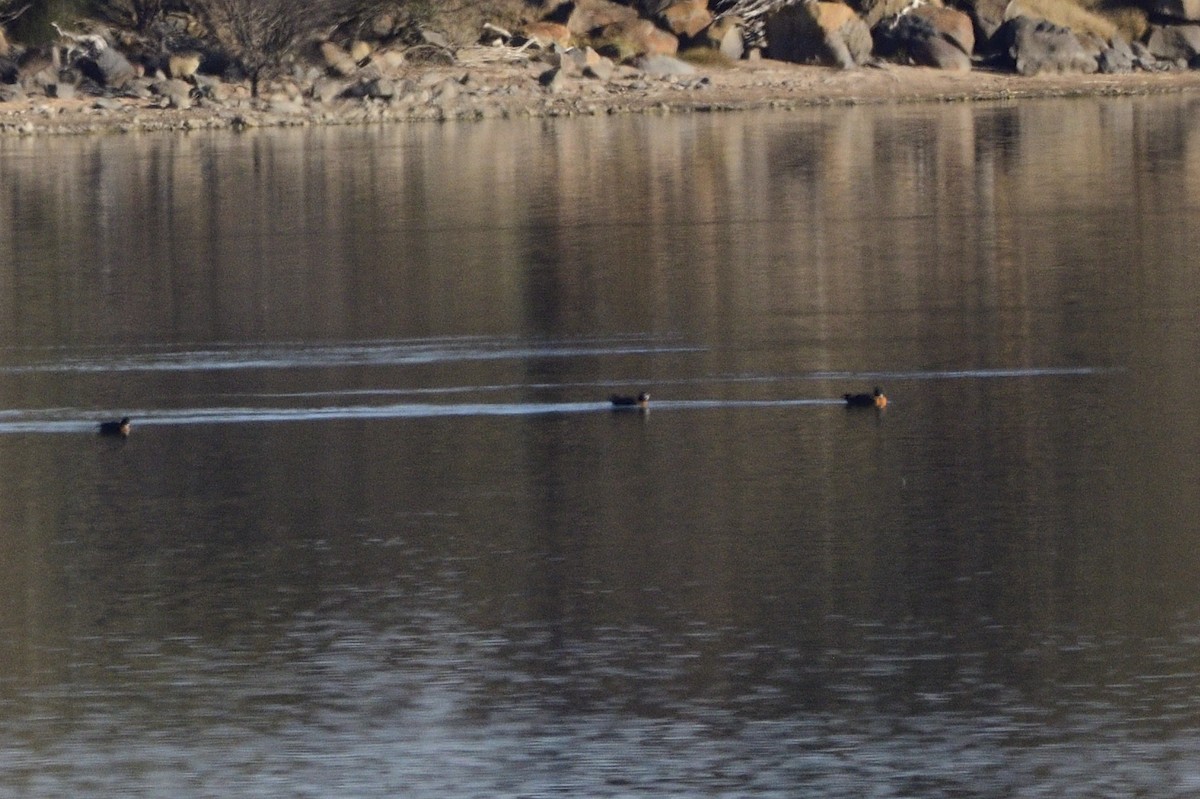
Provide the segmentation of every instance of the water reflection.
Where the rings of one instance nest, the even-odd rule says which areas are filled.
[[[1193,100],[1179,97],[959,107],[829,109],[790,113],[0,142],[6,188],[0,195],[0,553],[0,796],[208,795],[236,784],[241,795],[631,796],[1187,796],[1195,793],[1197,601],[1197,424],[1186,411],[1196,362],[1194,231],[1185,187],[1196,171]],[[892,400],[886,413],[847,414],[838,397],[881,382]],[[650,414],[613,414],[605,397],[646,387],[655,395]],[[129,441],[98,439],[93,420],[120,409],[136,418]]]

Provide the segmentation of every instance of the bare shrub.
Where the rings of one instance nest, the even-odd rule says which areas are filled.
[[[91,0],[90,10],[93,15],[114,25],[144,32],[148,31],[162,19],[165,8],[165,0]]]
[[[541,5],[541,0],[343,0],[336,4],[335,21],[338,34],[350,38],[374,38],[415,45],[422,41],[421,30],[431,28],[444,32],[456,45],[477,41],[485,21],[508,26],[531,20],[531,11]]]
[[[189,5],[201,19],[216,42],[246,73],[250,80],[252,95],[258,96],[260,80],[279,68],[287,56],[293,54],[303,37],[327,29],[332,16],[333,0],[193,0]]]

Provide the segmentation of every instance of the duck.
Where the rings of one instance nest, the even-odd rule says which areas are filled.
[[[852,394],[848,393],[843,395],[846,407],[849,408],[872,408],[882,409],[886,407],[888,401],[880,387],[876,386],[872,393],[866,393]]]
[[[104,421],[99,424],[98,430],[100,435],[105,436],[111,436],[128,437],[131,429],[131,419],[127,416],[117,420]]]
[[[642,392],[636,396],[618,395],[614,394],[610,396],[610,403],[614,409],[632,408],[647,409],[650,397],[650,393]]]

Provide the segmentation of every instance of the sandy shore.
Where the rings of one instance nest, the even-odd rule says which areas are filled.
[[[566,116],[648,112],[669,113],[708,112],[850,104],[991,101],[1053,97],[1141,95],[1200,91],[1200,70],[1118,75],[1046,75],[1030,77],[980,70],[964,73],[892,65],[846,71],[769,61],[742,61],[731,67],[701,69],[694,75],[656,79],[631,68],[620,68],[608,82],[581,77],[568,79],[556,92],[544,88],[537,78],[550,67],[542,62],[497,58],[482,48],[462,54],[461,62],[449,67],[410,68],[396,79],[409,88],[390,102],[357,100],[311,101],[297,85],[274,87],[266,98],[252,101],[236,88],[222,102],[199,101],[187,110],[161,108],[159,98],[107,100],[86,97],[62,100],[33,96],[0,104],[0,134],[28,135],[399,122],[412,120]],[[454,92],[440,92],[437,87],[455,83]]]

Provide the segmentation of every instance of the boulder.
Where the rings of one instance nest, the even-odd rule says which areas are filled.
[[[97,51],[94,56],[79,59],[77,64],[81,72],[88,78],[103,86],[113,88],[120,88],[137,76],[137,70],[124,55],[113,47],[106,47]]]
[[[612,61],[602,56],[589,46],[582,48],[572,48],[559,54],[558,65],[568,70],[573,75],[583,75],[588,70],[604,62],[611,67]]]
[[[1129,43],[1122,38],[1119,37],[1101,51],[1097,58],[1098,72],[1105,74],[1123,74],[1132,72],[1138,63],[1138,59]]]
[[[714,15],[709,11],[707,0],[678,0],[661,11],[658,16],[664,27],[678,38],[691,39],[695,37],[712,23]]]
[[[1148,51],[1158,60],[1192,62],[1200,52],[1200,25],[1152,25],[1145,42]]]
[[[649,55],[638,58],[633,65],[649,76],[663,78],[668,77],[693,75],[697,73],[697,68],[691,64],[672,56],[662,55]]]
[[[637,3],[630,3],[637,6],[642,16],[649,18],[657,17],[668,7],[673,4],[677,0],[637,0]]]
[[[228,101],[230,94],[230,87],[215,76],[205,76],[197,73],[192,76],[192,82],[195,86],[196,94],[211,102],[222,103]]]
[[[615,65],[609,58],[600,57],[598,61],[594,63],[590,63],[583,68],[583,76],[596,79],[603,81],[607,81],[611,79],[615,71]]]
[[[1172,19],[1188,22],[1200,22],[1200,0],[1152,0],[1145,6],[1151,14]]]
[[[573,35],[586,35],[614,23],[631,21],[638,18],[638,11],[634,8],[607,0],[577,0],[577,2],[565,2],[560,4],[547,15],[543,19],[566,25]]]
[[[351,77],[357,70],[357,64],[350,54],[345,49],[333,42],[327,41],[321,43],[319,48],[321,56],[329,73],[341,77]]]
[[[56,80],[57,76],[56,60],[46,48],[29,48],[18,57],[17,63],[20,82],[37,82],[44,77],[48,81]]]
[[[730,59],[735,61],[741,59],[745,52],[745,44],[742,30],[743,22],[739,16],[733,15],[728,15],[714,21],[703,33],[704,43],[709,47],[717,50]]]
[[[74,99],[76,95],[76,88],[74,84],[64,81],[59,82],[50,82],[45,85],[44,90],[47,97],[63,100],[67,100]]]
[[[165,107],[182,110],[186,110],[192,107],[191,91],[193,86],[184,81],[176,79],[170,79],[165,81],[160,81],[153,84],[152,89],[162,100]]]
[[[873,30],[886,19],[897,18],[929,4],[940,7],[942,0],[840,0],[851,6],[862,20]]]
[[[396,84],[388,78],[381,77],[377,77],[366,81],[363,85],[363,96],[367,98],[386,101],[391,101],[397,94]]]
[[[391,74],[396,72],[406,65],[406,56],[404,52],[400,50],[389,50],[376,51],[372,57],[372,63],[385,73]]]
[[[538,78],[539,84],[545,88],[547,92],[556,93],[561,91],[565,88],[567,81],[567,75],[565,70],[561,67],[554,67],[542,73]]]
[[[953,8],[931,5],[921,5],[912,11],[915,16],[928,20],[941,37],[969,56],[975,49],[975,30],[970,16],[963,11]]]
[[[897,18],[886,20],[873,30],[876,53],[882,58],[898,62],[955,71],[968,71],[972,68],[969,55],[935,28],[934,23],[928,18],[910,13]]]
[[[618,59],[623,61],[637,56],[648,55],[675,55],[678,50],[678,39],[673,35],[658,28],[650,20],[635,19],[630,21],[614,23],[604,27],[597,38],[602,44],[602,50],[615,51]]]
[[[318,103],[325,103],[333,101],[343,94],[345,87],[341,81],[330,77],[321,77],[312,83],[309,90],[308,95],[313,102]]]
[[[169,55],[167,62],[167,73],[169,77],[184,80],[192,79],[200,67],[201,57],[198,52],[182,52]]]
[[[267,108],[270,113],[285,116],[297,116],[305,113],[308,110],[301,100],[286,95],[272,96],[267,102]]]
[[[769,56],[774,59],[801,63],[814,63],[849,69],[862,64],[870,58],[873,45],[870,30],[854,11],[842,3],[818,1],[785,6],[766,18],[766,34]]]
[[[1021,75],[1029,76],[1048,72],[1089,74],[1097,71],[1098,67],[1096,56],[1088,52],[1075,34],[1070,30],[1045,21],[1019,16],[1005,22],[992,39],[992,46],[1001,52],[1009,64]]]
[[[900,62],[956,71],[969,71],[972,65],[970,55],[974,47],[974,33],[970,18],[964,12],[942,7],[922,6],[904,15],[885,20],[873,30],[876,53],[882,57]]]
[[[974,0],[967,9],[976,30],[982,34],[981,41],[991,39],[1007,19],[1005,13],[1010,0]]]
[[[371,57],[373,51],[370,44],[361,40],[354,40],[350,45],[348,52],[349,56],[357,63],[362,63]]]
[[[573,33],[568,26],[559,23],[543,21],[528,24],[519,30],[519,35],[524,39],[533,43],[542,48],[548,48],[554,45],[564,48],[569,48]]]
[[[26,99],[25,92],[21,85],[15,84],[0,84],[0,102],[14,102]]]
[[[1145,45],[1145,44],[1139,41],[1130,42],[1130,47],[1134,56],[1134,65],[1136,69],[1141,69],[1147,71],[1168,71],[1174,67],[1173,62],[1161,61],[1155,58]]]

